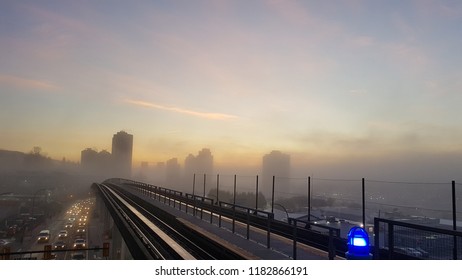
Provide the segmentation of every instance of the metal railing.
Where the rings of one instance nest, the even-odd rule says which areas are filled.
[[[462,232],[439,227],[434,227],[416,223],[425,221],[414,221],[414,223],[380,218],[374,218],[374,259],[434,259],[436,260],[461,259],[462,255]]]
[[[374,252],[376,259],[402,258],[433,259],[462,259],[462,238],[461,233],[456,231],[457,227],[456,213],[456,186],[462,186],[454,181],[449,184],[437,183],[435,188],[433,183],[418,183],[365,180],[339,180],[314,178],[316,183],[346,183],[360,186],[360,203],[356,203],[358,216],[351,221],[361,221],[364,226],[371,223],[373,219],[375,223]],[[201,211],[210,211],[211,220],[214,213],[219,216],[219,225],[221,221],[221,216],[225,214],[233,223],[239,216],[241,222],[250,221],[259,216],[254,211],[262,214],[266,211],[241,206],[234,203],[218,201],[206,197],[173,191],[143,183],[129,180],[119,179],[121,183],[128,183],[139,188],[139,190],[156,195],[164,201],[171,199],[180,201]],[[407,206],[409,210],[407,214],[401,214],[396,210],[398,206],[386,204],[379,202],[372,202],[372,198],[380,197],[380,184],[394,185],[407,184],[412,189],[433,191],[436,189],[445,191],[441,199],[453,203],[446,203],[449,209],[444,210],[444,215],[433,217],[429,211],[443,211],[416,207],[411,205]],[[315,224],[309,219],[295,221],[299,224],[306,223],[305,227],[284,224],[294,230],[291,237],[295,236],[294,243],[299,242],[300,236],[304,230],[312,231]],[[414,222],[407,223],[402,220],[412,217],[421,219],[427,216],[434,224],[430,226]],[[310,202],[312,198],[313,178],[308,177],[308,201],[308,214],[313,207]],[[267,216],[271,231],[275,230],[280,222],[274,219],[274,213],[266,212],[272,214]],[[339,232],[330,232],[329,236],[335,239],[343,239]],[[343,242],[334,248],[340,255],[344,249],[339,249],[344,246]],[[390,219],[377,218],[375,211]],[[322,240],[324,244],[333,244],[326,240]],[[423,213],[413,213],[414,209]],[[287,222],[296,220],[291,217]],[[445,229],[441,222],[448,225]],[[373,210],[372,206],[379,206]],[[329,252],[331,248],[324,248]],[[294,259],[297,254],[294,250]],[[236,194],[236,189],[232,192]]]

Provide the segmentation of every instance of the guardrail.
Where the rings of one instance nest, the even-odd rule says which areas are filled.
[[[126,216],[124,216],[123,211],[120,211],[120,206],[111,198],[110,194],[105,192],[101,185],[97,184],[93,184],[92,187],[98,192],[104,203],[114,222],[122,236],[131,254],[134,259],[159,259],[149,246],[141,241],[139,237],[140,233],[135,232],[135,230],[129,225],[130,219]]]
[[[210,224],[214,215],[218,215],[218,226],[222,227],[222,218],[225,217],[231,220],[233,234],[235,231],[235,222],[238,221],[245,224],[247,228],[246,236],[248,240],[250,233],[249,227],[253,226],[266,231],[267,239],[267,248],[271,248],[271,232],[281,235],[294,241],[293,259],[297,259],[296,248],[296,243],[298,242],[306,244],[328,252],[329,258],[332,259],[337,255],[344,256],[347,249],[346,243],[346,239],[340,237],[339,230],[327,227],[329,234],[326,234],[319,231],[313,230],[314,226],[321,227],[323,225],[316,225],[310,222],[291,218],[288,222],[276,221],[273,213],[221,201],[216,201],[210,198],[171,190],[156,186],[136,181],[121,179],[110,179],[113,180],[118,180],[114,183],[133,187],[138,191],[145,195],[167,204],[171,205],[172,200],[175,208],[177,203],[180,211],[183,204],[186,212],[192,209],[194,215],[200,214],[202,220],[204,211],[208,212],[210,216]],[[312,225],[312,227],[308,226],[297,226],[304,223]],[[294,229],[293,224],[297,225]]]
[[[451,259],[461,259],[462,255],[462,232],[439,227],[435,227],[419,224],[408,222],[378,218],[374,218],[374,259],[440,259],[444,260]]]

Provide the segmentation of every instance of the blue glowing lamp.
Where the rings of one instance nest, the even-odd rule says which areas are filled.
[[[368,252],[370,251],[369,244],[369,238],[367,232],[361,227],[356,226],[351,228],[348,234],[348,251],[346,254],[347,259],[359,259],[357,260],[366,259],[371,259],[372,255]]]

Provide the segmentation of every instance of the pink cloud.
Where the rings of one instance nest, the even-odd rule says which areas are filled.
[[[144,101],[136,100],[125,100],[125,102],[134,105],[148,108],[152,108],[162,110],[169,111],[177,113],[191,115],[197,117],[210,119],[217,120],[227,120],[239,118],[237,116],[226,114],[218,113],[202,112],[185,109],[177,107],[171,107],[153,103]]]
[[[9,75],[0,75],[0,85],[22,89],[32,89],[39,90],[54,91],[59,89],[60,88],[56,85],[52,83],[46,81],[30,79]]]

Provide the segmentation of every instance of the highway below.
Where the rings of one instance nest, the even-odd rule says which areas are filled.
[[[101,235],[101,230],[98,224],[98,219],[92,216],[95,197],[77,201],[67,209],[55,216],[47,219],[42,223],[25,233],[23,240],[15,240],[10,244],[10,259],[53,259],[60,260],[83,259],[101,259],[101,250],[90,250],[95,247],[102,248]],[[49,232],[48,238],[39,240],[40,232],[45,230]],[[51,249],[51,251],[48,255],[44,252]],[[76,243],[77,239],[81,241]]]

